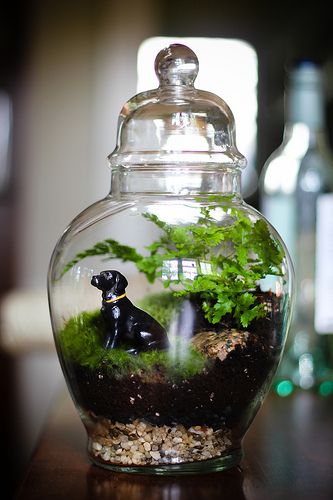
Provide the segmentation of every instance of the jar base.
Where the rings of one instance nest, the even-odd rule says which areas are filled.
[[[138,466],[134,465],[128,466],[124,466],[105,462],[89,455],[90,461],[95,465],[114,472],[125,473],[130,473],[148,475],[180,475],[203,474],[219,472],[238,466],[243,458],[243,453],[241,448],[237,448],[220,457],[207,460],[190,462],[177,464],[171,464],[148,466]]]

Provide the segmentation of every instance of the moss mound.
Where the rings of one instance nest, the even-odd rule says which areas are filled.
[[[138,306],[149,314],[157,320],[163,327],[167,329],[169,325],[173,315],[179,311],[181,306],[182,301],[179,297],[175,297],[172,292],[162,292],[148,295],[139,302]]]
[[[99,310],[91,312],[83,312],[69,319],[60,333],[59,338],[60,346],[66,361],[72,362],[93,369],[106,369],[111,371],[113,376],[119,378],[133,374],[149,374],[157,371],[162,373],[170,379],[188,378],[201,372],[209,361],[190,344],[179,337],[170,339],[171,346],[169,351],[155,350],[141,353],[135,356],[128,353],[123,349],[104,349],[101,344],[105,331],[104,322]],[[170,303],[170,297],[165,297],[170,294],[157,294],[148,297],[140,303],[140,307],[157,319],[164,327],[168,324],[177,304]]]

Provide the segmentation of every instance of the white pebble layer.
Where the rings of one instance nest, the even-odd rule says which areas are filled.
[[[119,422],[112,423],[109,419],[98,418],[95,425],[90,431],[91,442],[90,449],[92,456],[111,464],[141,466],[190,462],[206,460],[219,457],[231,447],[230,432],[221,430],[215,431],[211,427],[201,426],[194,426],[187,429],[182,425],[171,426],[153,426],[143,421],[137,420],[130,424],[123,424]]]

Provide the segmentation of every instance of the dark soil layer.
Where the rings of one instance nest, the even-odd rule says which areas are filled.
[[[138,419],[145,420],[156,425],[171,425],[178,422],[186,427],[197,425],[206,425],[217,429],[224,425],[231,427],[240,422],[240,417],[247,419],[248,411],[261,402],[261,393],[267,378],[275,365],[276,359],[274,355],[264,351],[259,344],[249,343],[245,349],[237,348],[222,362],[218,359],[209,370],[179,382],[168,382],[148,381],[137,375],[116,380],[107,370],[92,370],[78,366],[72,367],[77,383],[77,399],[82,408],[115,421],[126,423]]]
[[[226,426],[241,434],[249,424],[260,404],[273,375],[280,354],[282,325],[281,320],[282,315],[280,309],[283,303],[273,293],[261,293],[257,298],[268,305],[268,317],[253,322],[248,330],[250,334],[246,343],[231,350],[224,360],[216,358],[210,361],[202,372],[186,379],[170,380],[157,367],[153,374],[133,374],[119,378],[114,377],[110,368],[104,367],[93,369],[66,361],[66,370],[78,403],[84,410],[114,421],[127,423],[136,419],[145,420],[155,425],[171,425],[178,423],[188,427],[198,425],[205,425],[216,429]]]
[[[217,358],[213,360],[204,371],[187,379],[169,380],[156,366],[156,372],[148,377],[144,373],[140,375],[132,375],[116,378],[108,367],[94,369],[67,362],[66,367],[77,402],[84,410],[109,419],[125,423],[138,419],[147,421],[156,425],[171,425],[178,423],[188,427],[196,425],[206,425],[217,429],[226,426],[240,431],[248,426],[262,400],[273,375],[280,354],[282,326],[281,322],[280,301],[271,294],[263,294],[260,298],[270,305],[268,317],[254,322],[249,329],[250,334],[245,345],[239,345],[229,353],[223,361]]]

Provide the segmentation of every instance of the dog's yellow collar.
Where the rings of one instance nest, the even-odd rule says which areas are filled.
[[[103,302],[108,303],[112,303],[116,301],[125,297],[126,295],[126,293],[125,293],[120,296],[116,297],[112,299],[106,300]]]

